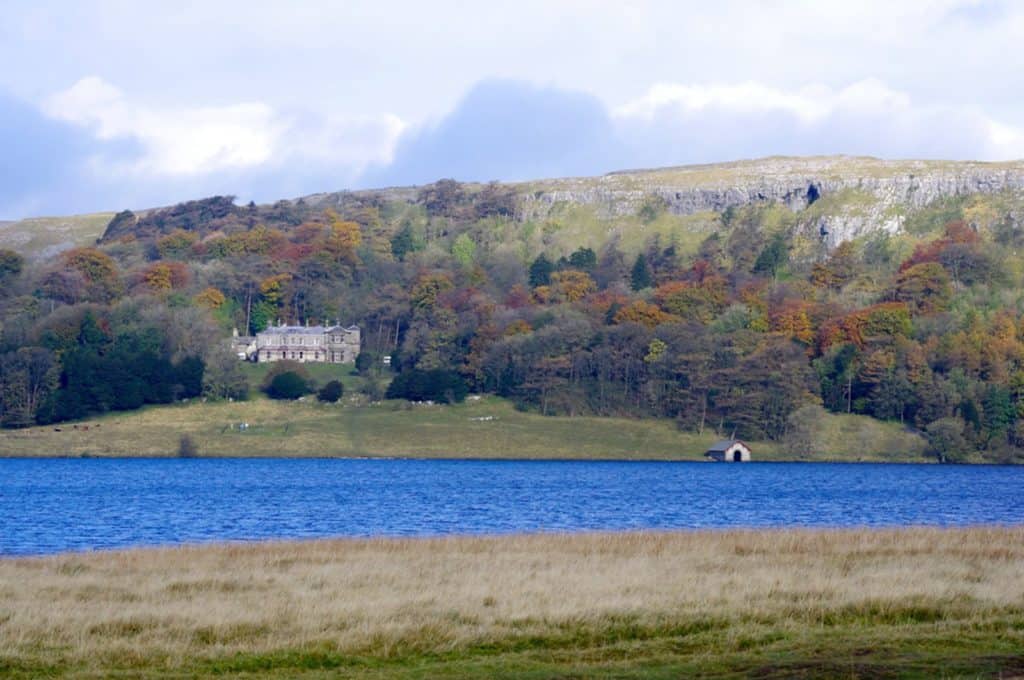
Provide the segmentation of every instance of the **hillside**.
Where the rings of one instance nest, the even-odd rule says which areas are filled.
[[[45,260],[71,248],[90,245],[98,240],[114,213],[96,213],[76,216],[28,218],[16,221],[0,221],[0,248],[15,250],[31,260]]]
[[[558,416],[572,424],[662,433],[661,457],[687,437],[735,436],[768,443],[789,458],[815,459],[869,452],[875,458],[911,460],[923,452],[939,461],[1024,461],[1024,264],[1024,164],[829,158],[780,158],[508,184],[466,184],[444,179],[425,186],[311,195],[264,205],[237,205],[231,196],[212,196],[167,207],[37,224],[39,234],[21,243],[22,255],[0,247],[0,425],[24,430],[200,397],[216,402],[188,415],[198,423],[253,391],[225,340],[235,328],[251,335],[281,320],[314,325],[328,318],[363,328],[360,383],[350,387],[368,400],[459,401],[468,393],[498,396],[531,418]],[[337,453],[391,455],[405,445],[345,443],[346,433],[416,421],[354,412],[318,417],[307,432],[332,432]],[[407,453],[481,450],[477,455],[540,455],[547,445],[512,436],[508,447],[472,438],[457,446],[459,427]],[[123,451],[133,429],[91,439],[78,453]],[[598,439],[585,455],[642,455],[629,442],[603,449]],[[230,443],[220,435],[200,441],[209,453],[230,454]],[[297,439],[287,427],[273,447],[299,454]],[[309,383],[290,368],[285,380],[300,389]],[[570,450],[560,433],[552,440],[560,451]],[[446,406],[427,420],[446,421]],[[40,435],[38,446],[61,448]]]
[[[598,249],[612,233],[627,252],[636,252],[653,233],[693,249],[701,238],[720,229],[719,214],[748,206],[780,206],[796,216],[787,226],[801,237],[831,249],[842,242],[881,232],[896,234],[907,232],[907,216],[949,201],[971,200],[984,206],[1024,188],[1024,162],[995,163],[911,160],[886,160],[864,157],[776,157],[714,164],[616,172],[596,177],[550,179],[498,185],[513,197],[509,215],[529,230],[532,225],[543,225],[547,243],[570,250],[582,245]],[[415,205],[421,187],[316,194],[285,202],[292,207],[320,210],[327,208],[343,210],[354,204],[377,202],[392,206]],[[1024,214],[1018,200],[1006,208],[1016,217]],[[470,191],[481,191],[481,185],[466,185]]]
[[[621,171],[595,177],[547,179],[498,185],[511,199],[509,214],[522,224],[555,221],[560,238],[590,241],[579,245],[597,246],[590,226],[611,223],[626,245],[638,248],[643,234],[665,231],[667,235],[714,230],[715,214],[750,205],[775,204],[806,215],[800,226],[811,233],[824,231],[828,246],[879,231],[898,233],[905,230],[907,215],[946,200],[990,196],[1024,189],[1024,161],[991,163],[967,161],[885,160],[867,157],[828,156],[824,157],[775,157],[702,165]],[[0,247],[13,249],[31,259],[45,259],[71,247],[90,245],[103,235],[114,213],[51,218],[32,218],[0,224]],[[236,208],[238,215],[256,213],[262,223],[274,225],[329,208],[344,211],[367,205],[388,205],[392,211],[415,205],[424,187],[397,187],[366,190],[319,193],[260,206]],[[137,205],[135,215],[157,214],[161,210]],[[484,185],[463,184],[470,193],[479,192]],[[120,237],[128,231],[114,230],[108,237]],[[666,214],[669,219],[644,219]]]

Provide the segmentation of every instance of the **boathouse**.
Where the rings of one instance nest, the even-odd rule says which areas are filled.
[[[749,462],[751,459],[751,450],[744,442],[734,439],[729,439],[720,441],[712,445],[705,453],[705,457],[711,460],[721,462]]]

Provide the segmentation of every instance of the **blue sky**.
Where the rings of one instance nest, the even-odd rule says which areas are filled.
[[[148,207],[221,192],[261,201],[345,188],[421,183],[448,176],[463,180],[513,180],[784,154],[867,154],[879,156],[1000,160],[1024,157],[1024,104],[1020,53],[1024,45],[1024,3],[979,0],[750,2],[522,0],[515,3],[413,2],[294,2],[225,1],[148,3],[93,0],[8,0],[0,5],[0,176],[0,218]]]

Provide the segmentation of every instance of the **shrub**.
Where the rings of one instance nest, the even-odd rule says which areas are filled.
[[[355,362],[355,368],[357,373],[364,376],[372,369],[380,365],[380,358],[379,354],[364,350],[357,355]]]
[[[313,389],[313,383],[312,378],[303,364],[299,362],[290,360],[282,360],[273,363],[264,377],[260,387],[261,391],[266,392],[275,378],[279,375],[285,373],[294,373],[304,380],[307,386],[307,393]]]
[[[401,398],[414,401],[435,401],[443,403],[461,403],[465,398],[468,392],[465,382],[458,373],[444,369],[421,370],[417,369],[411,369],[402,372],[397,375],[387,389],[386,397],[390,399]]]
[[[182,458],[193,458],[198,456],[198,446],[190,435],[182,435],[179,441],[179,448],[178,455]]]
[[[317,399],[322,402],[335,403],[342,397],[344,390],[342,383],[337,380],[332,380],[323,386],[319,391],[317,395]]]
[[[383,384],[378,375],[372,373],[367,375],[360,389],[361,393],[365,395],[372,401],[378,401],[385,397],[385,390]]]
[[[305,395],[309,392],[309,387],[307,382],[300,374],[293,372],[287,371],[278,374],[272,379],[266,390],[267,394],[270,398],[284,400],[293,400]]]

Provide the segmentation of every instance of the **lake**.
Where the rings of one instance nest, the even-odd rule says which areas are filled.
[[[751,527],[816,527],[1003,524],[1024,524],[1024,467],[783,463],[724,464],[669,462],[287,459],[0,459],[0,555],[19,555],[200,542],[354,536],[419,536],[508,532]]]

